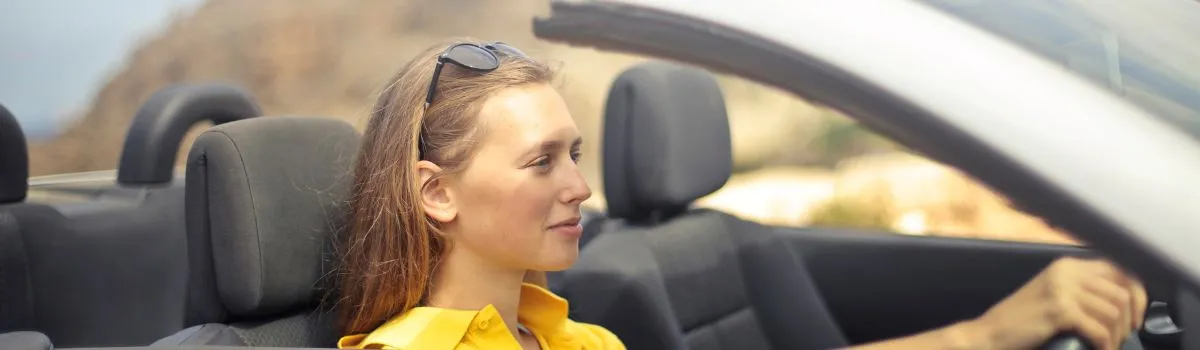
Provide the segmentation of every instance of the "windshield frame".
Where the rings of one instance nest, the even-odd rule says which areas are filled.
[[[1192,45],[1192,33],[1200,32],[1200,3],[1189,0],[1144,0],[1128,2],[1099,2],[1084,0],[1043,1],[1039,0],[914,0],[924,5],[1012,42],[1080,77],[1200,138],[1200,67],[1193,64],[1200,61],[1200,46]]]
[[[1200,145],[1182,132],[1000,38],[915,2],[891,0],[799,1],[763,1],[745,2],[660,0],[630,1],[570,1],[553,1],[551,16],[534,20],[534,34],[543,39],[596,48],[662,57],[694,64],[775,86],[842,111],[868,128],[910,148],[959,169],[1010,198],[1021,207],[1074,234],[1129,269],[1151,281],[1182,281],[1194,291],[1200,289],[1200,258],[1189,249],[1200,244],[1200,223],[1190,219],[1200,210],[1200,201],[1167,202],[1162,198],[1200,198],[1200,188],[1183,179],[1200,178]],[[955,65],[924,55],[922,49],[941,48],[951,41]],[[974,86],[970,90],[946,81],[993,81],[996,86]],[[1100,157],[1087,157],[1088,152],[1115,148],[1114,141],[1121,151]],[[1175,174],[1161,181],[1144,182],[1148,175]]]

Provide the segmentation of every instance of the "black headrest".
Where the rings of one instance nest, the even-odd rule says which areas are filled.
[[[173,181],[178,150],[188,130],[202,121],[209,121],[216,125],[261,116],[261,110],[249,92],[237,86],[215,83],[199,84],[177,84],[158,90],[139,108],[128,128],[117,171],[117,182],[121,184],[164,184]]]
[[[189,153],[186,183],[189,258],[192,269],[189,284],[189,324],[223,321],[228,314],[240,318],[276,315],[311,305],[327,285],[323,278],[332,268],[331,243],[341,226],[351,179],[351,168],[360,143],[360,134],[346,122],[326,118],[264,117],[237,121],[212,127],[198,137]],[[223,309],[213,311],[215,303]]]
[[[651,62],[638,65],[623,72],[616,80],[610,91],[605,111],[603,155],[604,186],[609,215],[635,221],[671,216],[683,211],[695,200],[709,194],[723,186],[732,173],[732,157],[730,129],[722,93],[713,75],[701,69],[662,62]]]
[[[26,197],[28,186],[29,167],[28,162],[28,153],[24,131],[21,128],[15,116],[4,107],[0,105],[0,203],[13,203],[23,201]]]

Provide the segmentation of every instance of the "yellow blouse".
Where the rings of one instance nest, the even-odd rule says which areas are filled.
[[[460,310],[430,307],[418,307],[390,320],[368,334],[349,335],[341,338],[338,343],[339,349],[363,349],[367,348],[439,350],[460,349],[521,349],[518,341],[512,336],[497,310],[491,304],[480,310]],[[575,322],[568,319],[568,304],[566,300],[538,286],[526,283],[522,287],[518,321],[531,331],[543,350],[576,349],[625,349],[623,343],[611,332],[600,326]]]

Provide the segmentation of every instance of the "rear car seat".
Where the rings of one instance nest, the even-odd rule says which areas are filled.
[[[158,341],[154,345],[298,347],[334,347],[337,339],[332,313],[320,305],[332,282],[328,276],[335,261],[329,246],[340,228],[354,160],[361,139],[354,128],[345,122],[327,118],[269,117],[238,121],[214,127],[200,135],[189,153],[186,181],[189,261],[190,267],[187,323],[194,326]]]
[[[19,330],[31,330],[35,327],[30,269],[23,235],[15,216],[5,210],[0,209],[0,333]],[[0,208],[17,205],[25,200],[28,188],[28,156],[25,135],[14,115],[4,107],[0,105]]]
[[[186,245],[183,184],[172,172],[177,149],[188,129],[201,120],[211,120],[216,123],[259,116],[258,108],[244,92],[225,85],[176,85],[157,92],[144,103],[130,126],[116,182],[57,189],[89,194],[78,198],[4,204],[3,211],[12,215],[20,232],[28,268],[30,302],[24,304],[34,319],[29,328],[45,333],[60,347],[88,347],[145,345],[184,328],[184,303],[188,269]],[[14,194],[28,190],[27,170],[18,176],[4,178]]]
[[[171,215],[168,196],[145,193],[143,200],[148,212],[133,212],[128,209],[137,207],[125,203],[84,207],[27,201],[28,186],[28,157],[24,138],[15,119],[6,111],[0,114],[0,234],[0,301],[0,332],[24,330],[41,332],[54,339],[56,344],[64,347],[138,345],[144,344],[182,328],[183,272],[187,270],[183,260],[182,195],[174,201],[180,215]],[[169,231],[170,226],[180,226],[179,235],[157,230]],[[178,225],[172,225],[171,219],[177,219]]]
[[[846,343],[797,256],[767,228],[714,210],[689,208],[693,201],[722,187],[732,172],[730,131],[722,94],[713,76],[701,70],[664,63],[648,63],[631,68],[619,76],[611,90],[605,112],[603,168],[609,218],[625,220],[610,231],[595,236],[574,267],[564,272],[562,294],[570,300],[574,320],[602,325],[615,333],[631,349],[829,349]]]

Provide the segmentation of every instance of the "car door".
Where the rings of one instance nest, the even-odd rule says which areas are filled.
[[[1198,204],[1163,201],[1165,193],[1188,198],[1200,195],[1200,188],[1184,186],[1177,176],[1200,176],[1200,146],[1183,132],[1023,50],[919,4],[899,1],[692,2],[664,1],[554,1],[550,16],[534,21],[535,34],[544,39],[675,59],[762,82],[838,109],[866,127],[921,154],[957,168],[1011,199],[1014,204],[1085,241],[1091,250],[1075,246],[886,234],[827,228],[778,228],[807,264],[831,310],[852,343],[908,334],[976,315],[1027,280],[1054,258],[1064,255],[1106,255],[1145,279],[1152,301],[1174,303],[1178,284],[1197,287],[1200,258],[1179,243],[1200,243],[1187,233],[1200,231],[1200,222],[1189,219],[1189,212],[1200,212]]]

